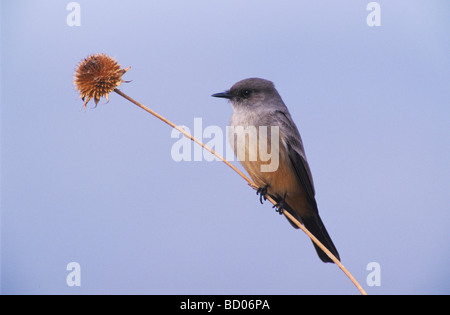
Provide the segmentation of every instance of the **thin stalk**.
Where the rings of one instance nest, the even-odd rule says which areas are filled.
[[[182,128],[176,125],[164,117],[142,104],[133,99],[116,88],[114,91],[118,94],[147,112],[151,114],[162,121],[180,132],[186,137],[198,144],[214,155],[231,168],[238,174],[254,189],[258,189],[257,185],[243,173],[223,157],[187,132]],[[309,238],[329,256],[332,261],[339,267],[356,287],[362,295],[367,295],[366,291],[362,287],[353,276],[333,254],[307,229],[287,211],[283,210],[283,214],[298,226]],[[269,196],[265,197],[274,205],[277,203]]]

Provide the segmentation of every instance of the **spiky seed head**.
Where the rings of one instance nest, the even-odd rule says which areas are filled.
[[[105,54],[93,54],[84,59],[78,65],[74,77],[74,84],[79,92],[80,93],[80,97],[84,102],[84,107],[86,108],[88,102],[92,99],[94,99],[96,106],[102,96],[109,100],[107,95],[111,92],[123,82],[122,77],[124,73],[128,71],[131,68],[121,69],[121,67],[115,59]]]

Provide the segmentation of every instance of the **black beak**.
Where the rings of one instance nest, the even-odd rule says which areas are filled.
[[[232,97],[232,95],[228,92],[230,91],[225,91],[225,92],[213,94],[212,97],[216,97],[221,98],[231,99]]]

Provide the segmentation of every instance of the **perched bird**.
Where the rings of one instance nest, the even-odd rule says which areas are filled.
[[[213,94],[213,97],[225,98],[230,100],[233,110],[230,126],[233,134],[228,135],[236,155],[252,179],[259,188],[260,200],[267,195],[271,196],[277,203],[278,210],[280,214],[285,210],[291,214],[299,221],[340,261],[339,255],[319,215],[317,204],[315,198],[315,191],[313,181],[299,132],[287,108],[272,82],[258,78],[250,78],[238,82],[225,92]],[[265,149],[271,150],[272,159],[277,158],[274,169],[268,169],[267,159],[261,157],[261,141],[266,141]],[[313,243],[320,259],[324,262],[333,262],[317,245]],[[250,130],[256,132],[256,140],[252,144]],[[247,141],[237,141],[243,137]],[[288,219],[294,227],[299,228],[294,224]]]

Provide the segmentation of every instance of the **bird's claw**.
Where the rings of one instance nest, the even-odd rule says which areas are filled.
[[[266,193],[267,195],[267,189],[269,185],[265,185],[264,187],[260,187],[256,190],[256,194],[259,195],[260,195],[260,201],[262,205],[263,203],[263,198],[265,202],[266,199],[267,201]]]
[[[285,197],[286,199],[286,192],[284,196],[279,202],[278,202],[272,207],[275,208],[276,208],[276,212],[280,214],[280,215],[284,213],[283,212],[286,206]]]

